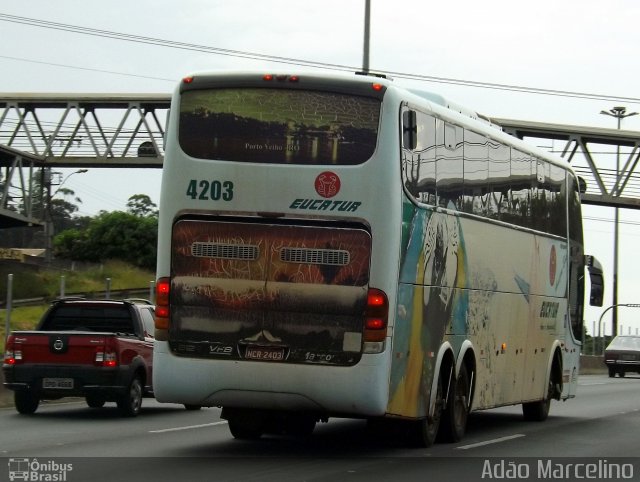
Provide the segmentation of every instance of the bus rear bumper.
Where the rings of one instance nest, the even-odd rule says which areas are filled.
[[[349,367],[335,367],[322,365],[283,364],[275,362],[237,361],[214,360],[179,357],[171,353],[166,342],[156,341],[154,352],[154,391],[156,399],[161,402],[208,406],[226,406],[264,409],[319,412],[324,414],[363,417],[380,416],[385,414],[388,402],[388,351],[377,355],[364,355],[357,365]]]

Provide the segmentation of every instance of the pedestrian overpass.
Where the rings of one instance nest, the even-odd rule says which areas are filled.
[[[59,183],[51,173],[60,168],[121,168],[136,167],[161,168],[163,161],[163,139],[166,119],[170,104],[170,94],[0,94],[0,228],[42,224],[45,213],[34,210],[35,198],[44,199]],[[492,122],[501,126],[508,133],[542,146],[567,159],[587,184],[587,190],[582,197],[584,203],[640,210],[640,174],[638,167],[640,156],[640,132],[535,122],[520,120],[492,118]],[[34,175],[42,171],[42,180],[33,183]]]

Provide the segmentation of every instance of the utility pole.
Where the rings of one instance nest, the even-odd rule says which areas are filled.
[[[45,222],[45,260],[47,265],[51,264],[53,256],[53,233],[52,210],[52,195],[51,191],[52,181],[52,173],[50,167],[44,167],[43,170],[42,177],[45,190],[44,220]]]
[[[619,240],[619,209],[616,205],[614,220],[614,244],[613,279],[613,283],[612,287],[613,295],[612,303],[613,307],[612,320],[612,334],[614,338],[618,333],[618,262]],[[616,106],[608,111],[601,111],[601,114],[613,117],[617,119],[617,129],[620,130],[622,119],[639,114],[636,112],[626,113],[626,107],[622,106]],[[611,193],[614,196],[620,196],[620,147],[618,144],[616,155],[616,174],[615,183]]]
[[[365,74],[369,72],[369,61],[370,39],[370,0],[365,0],[365,7],[364,30],[364,34],[363,57],[363,64],[362,69]]]
[[[43,180],[45,188],[46,202],[44,217],[45,219],[45,259],[48,266],[53,261],[53,242],[54,232],[53,215],[52,202],[53,198],[61,189],[64,183],[74,174],[80,174],[88,172],[88,169],[79,169],[69,174],[58,183],[54,184],[58,187],[52,194],[52,186],[54,183],[52,178],[53,174],[62,175],[59,172],[53,173],[50,167],[43,168]]]

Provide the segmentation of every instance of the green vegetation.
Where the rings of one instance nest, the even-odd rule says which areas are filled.
[[[123,261],[111,260],[88,269],[77,271],[69,271],[51,270],[14,272],[13,283],[13,299],[19,299],[42,298],[53,299],[60,295],[60,288],[61,276],[64,276],[65,288],[65,294],[89,294],[93,292],[105,290],[107,277],[111,279],[110,290],[118,290],[135,288],[139,289],[148,287],[150,282],[156,278],[153,271],[136,267]],[[6,286],[8,269],[0,269],[0,301],[5,303],[7,291]]]
[[[156,206],[147,195],[134,195],[129,198],[128,207],[128,212],[117,211],[111,212],[102,212],[87,221],[86,226],[78,229],[68,229],[58,234],[54,239],[55,253],[56,257],[85,262],[101,262],[107,259],[119,259],[131,264],[150,270],[155,268],[157,244],[157,226],[158,222]]]
[[[11,331],[22,330],[29,330],[34,329],[40,319],[48,307],[48,305],[40,305],[36,306],[17,307],[12,309],[11,318]],[[6,316],[6,310],[2,309],[0,312],[0,354],[3,354],[6,340],[5,330]]]

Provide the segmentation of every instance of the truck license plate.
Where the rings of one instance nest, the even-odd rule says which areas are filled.
[[[43,389],[74,389],[74,378],[43,378]]]

